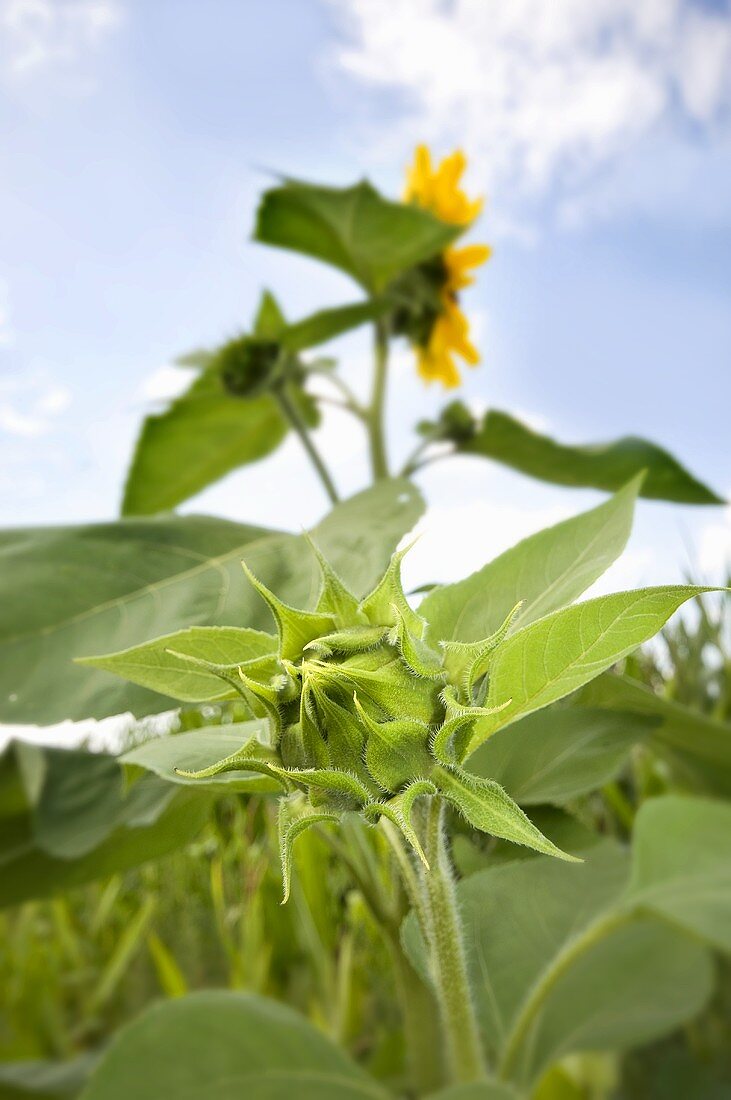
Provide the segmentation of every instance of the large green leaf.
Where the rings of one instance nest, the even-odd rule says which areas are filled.
[[[566,696],[594,678],[655,634],[685,601],[709,589],[696,586],[663,586],[603,596],[555,612],[530,624],[508,638],[498,649],[490,668],[490,706],[508,704],[499,712],[476,722],[476,744],[500,727]]]
[[[80,659],[85,666],[106,670],[134,683],[181,701],[192,702],[216,701],[235,698],[239,695],[234,687],[206,668],[186,661],[186,656],[221,666],[221,671],[235,676],[239,665],[275,653],[277,646],[276,638],[266,632],[234,627],[192,627],[116,653]]]
[[[211,796],[206,793],[180,790],[154,776],[144,776],[124,792],[120,783],[121,771],[118,763],[104,775],[92,754],[39,748],[12,742],[0,759],[0,906],[12,905],[32,898],[43,897],[157,858],[187,844],[200,831],[209,814]]]
[[[500,865],[465,878],[457,887],[478,1013],[489,1051],[506,1075],[525,1088],[548,1064],[565,1055],[586,1050],[628,1048],[670,1031],[700,1011],[711,991],[712,970],[707,951],[690,937],[654,919],[634,919],[610,927],[577,950],[585,932],[613,910],[627,876],[627,857],[617,845],[606,841],[586,851],[586,863],[574,867],[543,857]],[[424,970],[424,951],[414,919],[407,918],[403,940],[416,964]],[[542,985],[545,991],[521,1032],[518,1027],[524,1009]],[[563,965],[561,961],[573,947],[575,955]],[[546,975],[555,975],[546,987]]]
[[[379,292],[398,275],[440,252],[458,236],[462,229],[440,221],[431,214],[414,206],[385,200],[366,180],[347,188],[328,188],[290,180],[265,193],[258,211],[254,236],[259,242],[300,252],[333,265],[348,273],[371,293]]]
[[[647,471],[640,493],[644,497],[693,504],[720,504],[724,500],[696,478],[665,450],[643,439],[630,436],[608,443],[584,445],[565,445],[536,432],[503,411],[493,410],[487,413],[478,433],[460,445],[460,450],[493,459],[538,479],[572,487],[590,487],[611,491],[616,490],[641,471]]]
[[[479,641],[495,632],[519,600],[524,602],[513,626],[524,625],[573,601],[599,577],[623,551],[631,530],[634,505],[642,479],[637,477],[609,500],[595,508],[528,537],[464,580],[433,590],[422,602],[419,610],[429,624],[433,640]]]
[[[227,393],[215,371],[203,371],[184,394],[174,400],[164,412],[147,417],[143,424],[126,481],[122,506],[123,515],[148,515],[169,510],[199,492],[239,466],[259,460],[277,448],[287,434],[287,424],[274,398],[267,394],[250,399],[238,399]]]
[[[496,733],[470,757],[469,770],[481,776],[497,780],[517,802],[524,806],[546,803],[561,804],[601,786],[615,776],[623,766],[632,746],[648,738],[654,723],[652,719],[636,715],[584,707],[568,708],[553,707],[535,713]]]
[[[640,809],[634,826],[632,872],[628,890],[628,900],[635,906],[658,914],[700,936],[727,952],[731,952],[731,806],[720,802],[681,796],[668,796],[647,801]]]
[[[19,529],[0,534],[0,721],[47,723],[129,712],[139,716],[168,709],[169,698],[130,684],[106,672],[73,664],[73,658],[126,649],[164,634],[199,625],[243,626],[267,630],[274,628],[270,612],[241,573],[242,557],[266,585],[287,601],[302,607],[313,603],[319,586],[319,568],[303,537],[211,518],[174,516],[68,528]],[[372,587],[385,569],[395,545],[417,519],[423,507],[417,489],[405,480],[386,481],[338,506],[312,530],[312,536],[341,576],[360,595]]]
[[[625,676],[606,673],[587,686],[577,695],[576,700],[580,705],[634,713],[645,717],[652,722],[651,743],[654,750],[672,765],[675,777],[693,788],[731,798],[731,726],[689,707],[657,695],[644,685]]]
[[[195,779],[179,774],[181,770],[191,772],[202,770],[238,752],[251,737],[265,735],[266,723],[260,720],[223,726],[203,727],[184,733],[152,739],[130,750],[120,758],[122,763],[141,767],[172,783],[202,789],[225,791],[282,791],[281,783],[263,775],[242,770],[224,772],[207,779]]]
[[[287,1006],[252,995],[232,992],[212,991],[194,994],[153,1007],[119,1034],[82,1093],[82,1100],[159,1100],[164,1096],[213,1100],[293,1100],[386,1100],[388,1094],[318,1030]]]

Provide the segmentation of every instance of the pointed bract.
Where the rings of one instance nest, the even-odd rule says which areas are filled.
[[[297,610],[282,602],[261,582],[254,575],[246,564],[242,562],[243,569],[252,585],[267,603],[275,619],[280,645],[280,657],[291,660],[300,659],[307,643],[324,634],[331,633],[336,625],[333,615]]]

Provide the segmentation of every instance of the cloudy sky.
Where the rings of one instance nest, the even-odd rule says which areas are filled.
[[[0,0],[0,520],[7,525],[86,521],[115,515],[126,465],[141,418],[172,393],[182,377],[170,360],[189,348],[216,342],[247,324],[262,285],[274,287],[292,317],[354,296],[347,280],[306,260],[268,251],[248,241],[256,197],[271,170],[344,184],[367,172],[383,190],[398,195],[414,142],[427,139],[440,154],[462,145],[470,158],[470,186],[489,200],[475,239],[493,242],[495,257],[467,300],[484,360],[467,381],[464,395],[477,406],[506,407],[569,441],[603,440],[632,431],[663,443],[717,489],[731,494],[729,427],[731,328],[731,15],[726,0],[137,0]],[[410,568],[414,582],[458,576],[534,529],[595,503],[598,495],[544,487],[474,459],[430,470],[421,482],[432,508]],[[727,512],[646,503],[617,583],[672,580],[688,567],[717,579],[731,551],[731,523]],[[327,504],[291,442],[266,465],[231,476],[185,508],[293,528],[318,518]],[[441,393],[421,388],[406,350],[395,359],[390,425],[395,453],[407,449],[406,427],[439,407]],[[342,489],[354,492],[367,477],[363,453],[348,424],[333,415],[321,430],[321,446],[339,466]],[[337,348],[355,387],[366,384],[369,347],[352,337]]]

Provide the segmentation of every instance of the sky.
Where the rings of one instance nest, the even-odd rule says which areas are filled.
[[[274,289],[291,318],[355,297],[347,278],[305,259],[250,242],[255,201],[274,171],[343,185],[366,174],[387,194],[399,196],[414,144],[426,140],[439,156],[461,146],[470,159],[468,189],[488,199],[473,239],[492,243],[495,255],[465,299],[483,362],[465,381],[463,396],[476,408],[502,407],[569,442],[599,441],[634,432],[664,445],[718,491],[731,496],[729,429],[731,324],[731,11],[723,0],[191,0],[0,0],[0,522],[7,526],[84,522],[115,517],[138,425],[187,381],[172,359],[189,349],[217,343],[248,325],[262,286]],[[456,579],[534,530],[595,504],[601,494],[544,486],[483,461],[463,458],[432,467],[419,480],[430,507],[406,572],[411,583]],[[687,571],[717,582],[731,556],[730,511],[642,502],[630,547],[604,587],[674,581]],[[327,503],[292,439],[270,461],[232,475],[182,508],[295,530],[323,515]],[[395,355],[388,417],[393,454],[406,454],[409,425],[436,412],[445,396],[420,384],[408,348]],[[350,424],[334,411],[316,434],[348,494],[368,479],[364,452]],[[370,346],[360,335],[331,345],[354,388],[367,386]]]

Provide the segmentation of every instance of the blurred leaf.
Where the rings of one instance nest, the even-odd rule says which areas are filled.
[[[627,876],[627,858],[614,842],[605,841],[587,850],[585,864],[571,866],[542,856],[509,863],[474,874],[456,886],[464,925],[477,1009],[489,1049],[497,1061],[504,1057],[523,1008],[550,967],[558,966],[554,983],[540,1002],[506,1072],[525,1089],[547,1066],[567,1054],[590,1050],[629,1048],[671,1031],[701,1010],[712,989],[712,968],[707,950],[686,935],[654,919],[634,919],[609,931],[564,965],[558,962],[592,924],[613,909]],[[416,965],[423,971],[424,954],[415,920],[409,917],[404,928],[404,941]]]
[[[98,1060],[97,1054],[82,1054],[67,1062],[56,1062],[35,1060],[31,1061],[0,1063],[0,1100],[57,1100],[57,1098],[71,1098],[77,1096]]]
[[[623,551],[631,530],[634,507],[641,479],[637,478],[622,488],[614,497],[595,508],[528,537],[464,580],[435,589],[421,603],[419,611],[430,625],[430,633],[434,640],[476,641],[492,635],[519,601],[525,601],[514,622],[514,629],[572,602],[604,572]]]
[[[214,371],[203,371],[184,394],[174,400],[164,412],[146,418],[139,436],[125,486],[122,512],[124,516],[147,515],[167,511],[198,493],[236,468],[263,458],[277,448],[286,436],[287,424],[274,398],[268,394],[248,399],[234,397],[225,391],[220,379]]]
[[[125,649],[166,633],[201,625],[241,626],[271,630],[271,613],[241,573],[242,556],[260,579],[284,600],[297,606],[313,605],[320,586],[318,565],[303,537],[207,517],[170,517],[65,528],[21,529],[0,533],[0,721],[47,723],[130,712],[138,716],[170,709],[170,698],[120,680],[109,673],[75,664],[72,658]],[[417,489],[407,480],[385,481],[339,505],[311,531],[312,537],[346,583],[360,596],[380,578],[399,539],[415,524],[423,506]]]
[[[666,796],[648,801],[640,809],[634,826],[632,870],[628,891],[628,899],[641,909],[655,913],[709,941],[720,949],[731,952],[731,806],[708,800],[678,796]]]
[[[211,991],[183,997],[148,1009],[138,1020],[124,1028],[91,1077],[81,1100],[158,1100],[162,1097],[198,1096],[211,1100],[241,1100],[241,1096],[271,1100],[366,1100],[386,1100],[388,1094],[308,1021],[283,1004],[242,993]]]
[[[625,713],[579,707],[573,708],[549,708],[531,715],[496,733],[471,756],[468,770],[482,776],[497,780],[517,802],[524,806],[544,803],[563,803],[596,789],[615,777],[624,765],[632,746],[649,737],[653,719]]]
[[[236,678],[240,664],[276,653],[277,639],[266,632],[234,627],[192,627],[119,652],[79,659],[84,666],[106,670],[139,685],[186,702],[202,702],[237,698],[239,693],[212,672],[185,661],[181,654],[218,665]]]
[[[649,688],[625,676],[606,673],[584,688],[576,697],[576,702],[587,707],[604,707],[645,716],[654,721],[651,737],[652,748],[670,763],[678,775],[695,788],[731,798],[731,728],[728,724],[712,718],[697,710],[654,694]]]
[[[391,303],[385,300],[375,300],[322,310],[286,327],[281,334],[280,338],[283,345],[292,352],[298,352],[306,350],[332,339],[381,316],[391,308]]]
[[[665,450],[643,439],[630,436],[608,443],[569,446],[560,443],[531,429],[503,411],[493,410],[487,413],[476,435],[459,445],[461,451],[490,458],[538,479],[572,487],[591,487],[613,492],[644,469],[647,473],[640,492],[643,497],[693,504],[719,504],[725,502],[715,492],[699,481]]]
[[[139,766],[172,783],[195,788],[222,791],[281,791],[282,784],[261,774],[242,770],[218,773],[214,778],[196,779],[181,775],[177,771],[198,771],[217,763],[238,751],[251,738],[265,733],[267,725],[263,720],[221,726],[203,727],[183,733],[155,738],[125,753],[120,759],[123,764]]]
[[[429,1095],[429,1100],[519,1100],[519,1094],[506,1084],[495,1081],[486,1081],[478,1083],[463,1085],[456,1085]]]
[[[592,679],[655,634],[671,615],[687,600],[710,589],[696,586],[662,586],[602,596],[555,612],[530,624],[508,638],[497,650],[490,667],[489,706],[497,706],[509,700],[509,704],[500,712],[478,720],[475,724],[474,744],[478,744],[498,728],[564,697]]]
[[[0,907],[47,896],[143,863],[184,846],[197,835],[208,817],[211,801],[210,794],[180,790],[152,776],[142,778],[123,794],[117,776],[121,775],[119,763],[114,761],[117,774],[104,784],[97,773],[88,804],[78,818],[73,817],[74,799],[67,803],[67,816],[63,817],[63,782],[60,795],[55,785],[59,774],[58,758],[63,758],[64,768],[77,770],[80,784],[87,772],[78,751],[43,749],[12,742],[0,758],[0,786],[4,794],[0,836]],[[83,831],[85,819],[94,825],[93,846]],[[42,785],[37,788],[34,771],[40,760]],[[59,832],[53,833],[54,822]]]
[[[328,188],[288,179],[283,185],[265,192],[258,211],[254,238],[263,243],[300,252],[333,265],[349,274],[371,293],[378,293],[396,276],[439,253],[462,232],[460,227],[448,225],[415,206],[385,200],[366,180],[348,188]]]

